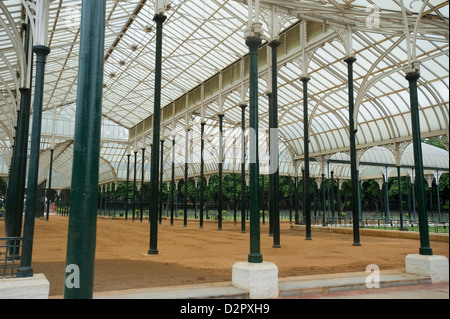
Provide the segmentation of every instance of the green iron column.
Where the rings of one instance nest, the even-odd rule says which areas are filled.
[[[337,209],[338,217],[339,223],[341,219],[341,212],[342,214],[341,207],[341,201],[340,184],[340,180],[338,177],[337,182],[337,196],[336,200],[337,204]]]
[[[258,188],[259,184],[259,167],[258,144],[258,60],[258,50],[262,42],[262,40],[258,37],[251,36],[246,39],[246,44],[249,48],[249,59],[250,68],[249,72],[250,92],[250,141],[249,145],[250,155],[249,169],[250,177],[249,181],[250,187],[250,252],[248,256],[248,262],[253,263],[263,263],[263,258],[260,252],[260,234],[259,211],[259,192]]]
[[[269,175],[270,181],[271,208],[269,212],[272,216],[271,221],[273,232],[273,248],[281,248],[280,241],[280,226],[279,193],[279,166],[278,129],[278,47],[280,46],[281,42],[277,40],[271,40],[268,45],[272,48],[272,93],[269,113],[270,139],[271,142],[276,142],[273,149],[275,149],[275,154],[271,154],[271,164],[273,160],[276,164],[276,167],[273,167],[269,170],[274,173]],[[276,135],[272,138],[273,133]],[[273,128],[275,132],[271,132]]]
[[[132,215],[132,221],[135,221],[136,203],[136,188],[137,162],[137,151],[134,151],[134,166],[133,183],[132,202],[132,210],[133,208]]]
[[[432,220],[434,219],[433,216],[433,209],[432,194],[432,181],[431,184],[429,188],[430,200],[430,214],[432,215],[430,215]]]
[[[246,191],[245,168],[245,109],[247,105],[241,103],[241,124],[242,138],[241,142],[242,146],[241,155],[241,233],[246,233],[246,215],[245,217],[246,211]]]
[[[50,50],[47,46],[35,45],[32,49],[36,55],[36,68],[35,87],[31,134],[30,145],[31,143],[26,196],[26,203],[23,236],[23,241],[21,263],[19,273],[19,277],[29,277],[33,276],[31,265],[33,242],[35,220],[38,198],[37,193],[39,169],[39,162],[41,135],[44,86],[44,80],[46,60]]]
[[[419,254],[422,255],[432,255],[432,248],[430,247],[428,223],[426,208],[424,181],[424,175],[422,151],[420,127],[419,108],[418,97],[417,82],[420,77],[420,72],[410,72],[405,76],[409,83],[410,102],[413,142],[415,175],[416,181],[415,181],[417,197],[419,222],[420,243]]]
[[[200,171],[200,214],[199,221],[200,225],[199,226],[201,230],[203,228],[203,224],[204,204],[204,138],[205,122],[201,122],[201,151],[200,158],[201,156]]]
[[[234,168],[233,171],[233,202],[234,220],[234,225],[236,225],[237,221],[237,198],[236,189],[237,185],[236,184],[236,179],[237,175],[238,174],[234,173]]]
[[[288,177],[289,185],[289,219],[290,225],[292,222],[292,180],[291,176]]]
[[[352,197],[351,202],[353,221],[353,246],[360,246],[359,222],[358,183],[357,161],[356,150],[356,131],[354,120],[354,99],[353,76],[353,64],[357,59],[353,57],[349,57],[344,60],[348,66],[348,86],[349,108],[349,129],[350,141],[351,183]]]
[[[173,138],[172,143],[172,166],[171,185],[171,208],[170,221],[170,225],[173,226],[174,224],[174,220],[175,200],[175,138]]]
[[[163,202],[162,197],[163,199],[163,177],[164,171],[163,173],[164,165],[163,161],[164,149],[164,144],[165,140],[162,139],[160,142],[161,144],[160,164],[160,175],[159,179],[160,183],[160,197],[159,216],[159,224],[163,223],[162,222]]]
[[[157,217],[159,202],[158,180],[159,160],[159,151],[160,129],[161,122],[160,118],[161,108],[161,95],[162,47],[162,38],[163,24],[166,19],[166,16],[159,14],[155,14],[154,19],[157,25],[156,32],[155,70],[154,93],[153,133],[153,141],[151,155],[151,183],[150,187],[151,191],[149,212],[150,214],[150,240],[148,254],[158,254],[157,244],[158,236],[158,230]]]
[[[385,213],[385,222],[388,223],[389,223],[390,217],[389,208],[389,204],[388,183],[387,166],[385,169],[384,184],[384,197],[385,207],[384,205]]]
[[[415,192],[415,186],[414,180],[411,180],[411,184],[412,204],[412,209],[413,221],[415,224],[416,220],[416,205]]]
[[[221,231],[222,229],[222,221],[223,199],[223,120],[224,114],[220,114],[218,115],[219,119],[219,135],[220,133],[219,142],[219,147],[218,170],[218,183],[219,181],[218,188],[218,230]]]
[[[51,152],[50,156],[49,175],[48,183],[47,198],[47,210],[46,219],[48,222],[49,218],[49,215],[51,200],[50,201],[51,191],[52,174],[53,160],[54,150],[53,148],[49,151]]]
[[[66,275],[64,294],[65,299],[89,299],[93,297],[94,271],[96,236],[96,214],[97,186],[99,175],[99,165],[101,134],[102,101],[104,53],[105,21],[106,4],[105,0],[89,0],[82,3],[80,50],[77,92],[77,107],[76,111],[71,192],[71,201],[68,232],[66,266],[66,270],[71,269]],[[70,276],[79,274],[79,288],[72,287],[66,284],[70,280]],[[78,273],[72,269],[79,269]]]
[[[439,180],[439,176],[437,172],[436,179],[436,194],[437,200],[436,198],[437,203],[438,215],[438,222],[440,225],[441,221],[441,210],[440,199]]]
[[[399,208],[400,226],[400,230],[403,230],[403,210],[402,197],[401,178],[401,170],[400,166],[397,166],[397,177],[399,196],[398,198],[399,202]]]
[[[129,184],[130,166],[130,160],[131,154],[127,154],[127,176],[126,185],[125,204],[125,219],[127,222],[128,218],[128,213],[129,195]]]
[[[362,218],[362,185],[361,176],[359,170],[357,170],[358,182],[358,189],[357,187],[358,194],[357,198],[358,204],[358,211],[359,221],[361,225],[363,223]]]
[[[330,189],[331,193],[330,199],[331,213],[331,219],[333,224],[335,224],[335,206],[334,189],[334,171],[331,171]]]
[[[295,176],[294,181],[295,185],[294,190],[294,202],[295,206],[294,217],[294,222],[297,226],[300,223],[299,218],[299,190],[298,183],[299,185],[298,176]]]
[[[304,124],[303,122],[304,130],[304,163],[303,186],[303,206],[304,214],[305,218],[306,240],[311,240],[311,206],[309,190],[310,190],[310,182],[309,147],[309,129],[308,106],[308,88],[307,84],[310,79],[309,77],[300,77],[303,84],[303,112]]]
[[[189,144],[189,129],[186,129],[185,151],[186,152],[185,157],[184,178],[184,227],[187,227],[187,216],[188,210],[187,206],[188,202],[188,168],[189,156],[188,152]]]
[[[15,177],[9,179],[6,198],[5,209],[5,228],[7,237],[20,237],[22,233],[22,229],[24,202],[25,186],[27,163],[27,154],[29,134],[29,127],[32,89],[30,84],[28,88],[24,87],[19,89],[21,95],[20,104],[20,111],[18,112],[16,138],[15,138],[11,165],[10,170],[10,175]],[[24,48],[26,59],[30,73],[30,78],[27,80],[31,83],[34,55],[30,54],[31,36],[32,31],[29,23],[21,25],[26,33]]]
[[[326,174],[322,173],[322,198],[323,210],[322,219],[323,225],[324,227],[326,223],[325,214],[325,204],[326,200],[325,199],[325,175]]]
[[[144,221],[143,220],[144,204],[144,193],[145,195],[144,188],[145,168],[145,151],[146,149],[144,147],[140,150],[142,150],[142,154],[141,173],[141,182],[140,201],[140,222]]]

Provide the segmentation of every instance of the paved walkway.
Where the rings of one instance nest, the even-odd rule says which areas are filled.
[[[322,294],[315,294],[292,297],[286,297],[289,299],[449,299],[449,282],[441,283],[419,285],[383,288],[347,291]]]
[[[366,285],[367,273],[363,272],[282,278],[279,279],[280,299],[286,299],[449,299],[449,282],[432,284],[429,277],[414,275],[399,271],[385,271],[380,274],[380,288],[368,289]],[[94,299],[223,299],[248,299],[248,293],[235,287],[229,282],[186,286],[139,289],[94,293]]]

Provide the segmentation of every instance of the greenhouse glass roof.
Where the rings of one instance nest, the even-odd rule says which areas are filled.
[[[311,175],[318,178],[329,171],[330,163],[342,178],[349,178],[348,167],[345,163],[349,148],[347,64],[343,60],[350,55],[355,56],[354,79],[357,132],[356,139],[360,163],[404,165],[404,174],[412,164],[410,151],[411,131],[408,85],[404,75],[413,61],[420,61],[419,97],[421,133],[423,138],[440,138],[447,147],[447,151],[424,146],[424,166],[437,171],[448,171],[449,97],[449,2],[442,0],[417,1],[411,0],[382,1],[378,0],[261,0],[261,16],[265,37],[259,52],[259,124],[261,132],[266,133],[269,126],[267,94],[270,90],[271,48],[267,47],[275,29],[281,43],[278,49],[278,94],[280,174],[290,176],[300,175],[304,152],[302,76],[310,77],[308,95],[309,106]],[[247,27],[247,0],[172,0],[164,25],[163,38],[161,139],[165,140],[164,147],[164,179],[169,181],[172,160],[176,161],[176,179],[184,179],[184,164],[187,148],[190,166],[189,176],[198,177],[200,173],[200,125],[205,122],[206,137],[205,175],[217,172],[219,140],[218,115],[224,113],[224,172],[240,172],[241,146],[241,104],[248,104],[248,48],[245,43],[244,32]],[[146,149],[144,168],[148,178],[153,120],[155,25],[153,21],[154,0],[107,0],[104,76],[102,136],[99,184],[126,180],[127,155],[138,151],[137,176],[141,176],[142,149]],[[45,79],[40,181],[47,180],[50,149],[55,148],[55,188],[69,187],[76,102],[80,31],[80,0],[53,0],[50,5],[49,44],[51,52],[47,60]],[[12,153],[20,96],[27,72],[24,62],[22,22],[27,21],[21,0],[0,1],[0,175],[7,176]],[[263,175],[268,159],[268,140],[265,134],[260,134],[260,155]],[[361,178],[384,175],[378,167],[373,176],[369,168],[362,170]],[[185,145],[187,127],[189,146]],[[172,140],[176,143],[173,153]]]

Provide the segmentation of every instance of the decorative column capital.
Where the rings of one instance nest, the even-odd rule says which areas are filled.
[[[344,58],[344,63],[345,61],[348,65],[352,65],[357,59],[355,57],[351,56],[349,57],[345,59]]]
[[[254,47],[258,48],[262,43],[262,39],[257,35],[253,35],[245,38],[246,45],[250,48],[254,48]]]
[[[274,48],[272,49],[276,49],[279,45],[280,47],[281,43],[278,39],[273,39],[275,40],[272,40],[268,43],[269,47]]]
[[[155,23],[163,24],[167,18],[168,17],[162,14],[155,14],[153,18],[153,21],[157,22]]]
[[[304,76],[303,75],[300,79],[303,83],[307,83],[310,79],[310,77]]]
[[[420,72],[414,71],[407,73],[405,77],[410,83],[410,84],[414,83],[417,84],[417,81],[420,77]]]

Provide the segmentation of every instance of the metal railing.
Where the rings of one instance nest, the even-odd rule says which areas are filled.
[[[20,266],[20,262],[22,245],[22,237],[8,237],[6,238],[0,238],[0,279],[11,278],[17,278],[17,272]]]

